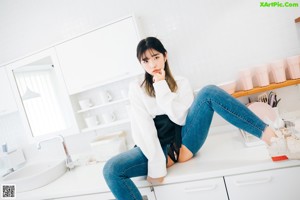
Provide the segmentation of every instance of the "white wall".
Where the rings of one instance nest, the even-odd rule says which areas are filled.
[[[194,89],[198,88],[210,83],[216,84],[234,79],[238,69],[263,63],[293,55],[300,54],[300,24],[295,24],[294,19],[300,16],[300,8],[261,8],[258,0],[229,0],[225,1],[215,0],[154,0],[150,1],[142,0],[25,0],[0,0],[0,66],[11,61],[48,47],[100,26],[114,20],[132,13],[136,16],[142,37],[151,36],[156,36],[161,39],[169,52],[170,64],[175,74],[180,74],[189,78]],[[77,136],[79,141],[85,136]],[[297,2],[300,6],[300,0],[293,0]]]
[[[151,35],[159,37],[166,46],[169,53],[171,66],[176,74],[180,74],[189,77],[194,88],[200,87],[208,83],[218,83],[234,79],[237,69],[254,65],[296,54],[300,54],[300,25],[294,23],[294,19],[300,15],[300,8],[261,8],[258,0],[230,0],[224,1],[212,0],[208,1],[200,0],[185,1],[181,0],[156,0],[152,1],[140,0],[106,0],[39,0],[1,0],[0,5],[0,23],[2,27],[0,31],[0,63],[5,63],[9,61],[60,42],[79,34],[98,27],[108,22],[132,13],[136,14],[142,33],[142,37]],[[292,2],[300,2],[299,0]]]

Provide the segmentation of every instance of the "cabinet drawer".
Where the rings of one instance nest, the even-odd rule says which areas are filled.
[[[280,200],[284,199],[293,200],[300,200],[300,192],[299,188],[300,182],[300,167],[292,167],[288,168],[267,171],[261,172],[252,173],[241,175],[231,176],[225,177],[225,180],[230,200],[241,200],[239,199],[248,200],[264,200],[268,199],[275,200]]]
[[[116,200],[112,193],[108,192],[105,193],[93,194],[86,195],[76,196],[67,197],[57,198],[57,200]],[[143,200],[155,200],[154,192],[149,188],[143,188],[139,189],[142,194],[143,198]]]
[[[158,200],[164,200],[168,199],[177,200],[204,200],[202,199],[209,200],[228,200],[224,183],[223,178],[214,178],[216,179],[211,179],[191,182],[181,183],[168,185],[158,186],[154,189],[157,199]]]

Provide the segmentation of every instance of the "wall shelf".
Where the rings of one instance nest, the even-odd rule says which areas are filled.
[[[107,128],[119,125],[127,124],[130,123],[130,119],[121,119],[123,120],[119,120],[109,123],[105,124],[101,124],[98,126],[87,128],[81,130],[82,134],[84,132],[94,131],[100,129]]]
[[[84,109],[78,110],[77,113],[81,113],[96,109],[103,107],[109,106],[120,103],[129,101],[129,98],[125,98],[123,99],[117,100],[107,103],[99,105],[97,105]]]
[[[299,17],[295,19],[295,23],[299,23],[300,21],[300,17]]]
[[[284,82],[280,83],[273,83],[267,86],[261,87],[257,87],[250,90],[244,91],[238,91],[232,94],[232,96],[236,98],[244,96],[246,96],[254,94],[263,92],[280,88],[295,85],[300,84],[300,79],[296,79],[292,80],[288,80]]]

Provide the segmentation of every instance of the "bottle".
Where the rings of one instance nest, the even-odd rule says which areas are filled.
[[[7,143],[3,143],[1,146],[3,156],[4,155],[8,154],[8,150]]]
[[[11,167],[11,163],[8,157],[8,147],[7,143],[3,143],[2,145],[1,143],[1,151],[2,151],[0,155],[2,156],[0,156],[1,160],[0,158],[0,165],[2,170],[3,168],[3,172],[1,169],[1,172],[0,172],[2,176],[4,176],[13,171],[13,168]],[[4,175],[3,173],[4,171]]]

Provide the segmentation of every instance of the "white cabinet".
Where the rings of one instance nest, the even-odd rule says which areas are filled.
[[[228,200],[225,187],[223,178],[221,177],[212,179],[198,181],[182,183],[159,186],[158,186],[154,188],[157,200],[165,200],[169,199],[176,200],[204,200],[202,199],[209,200]]]
[[[11,63],[6,66],[6,71],[10,82],[12,86],[12,90],[16,98],[16,102],[26,129],[27,134],[29,138],[38,137],[49,134],[59,134],[68,135],[78,133],[78,128],[71,104],[60,68],[60,67],[54,48],[49,48],[18,60],[15,62]]]
[[[67,200],[116,200],[112,193],[108,192],[106,193],[92,194],[88,195],[76,196],[62,198],[58,198],[56,199]],[[142,194],[143,198],[143,200],[156,200],[155,197],[154,192],[149,188],[142,188],[140,189],[139,189]]]
[[[0,102],[0,116],[3,115],[13,112],[17,111],[17,107],[13,94],[9,80],[4,67],[3,67],[1,68],[0,69],[0,91],[1,95]]]
[[[280,200],[284,199],[293,200],[300,200],[300,192],[299,188],[300,182],[300,167],[292,167],[288,168],[252,173],[225,177],[225,180],[230,200],[254,200],[264,200],[268,199],[273,200]]]
[[[134,74],[141,73],[142,69],[139,64],[136,58],[136,47],[139,41],[139,37],[133,17],[127,17],[127,18],[116,21],[105,26],[62,43],[55,47],[60,63],[66,84],[70,95],[89,89],[93,88],[109,81],[116,80],[122,77]]]

